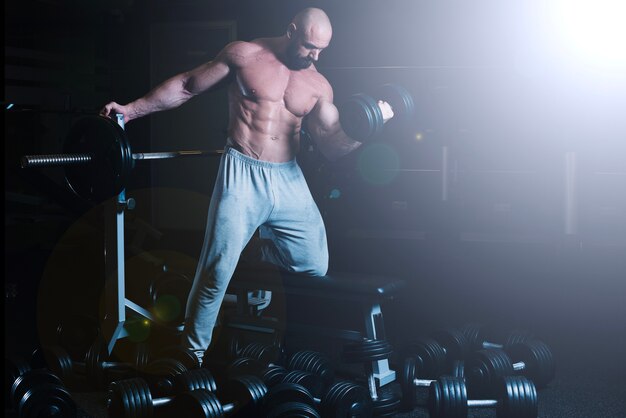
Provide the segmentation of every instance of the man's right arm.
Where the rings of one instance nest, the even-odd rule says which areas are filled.
[[[238,51],[241,47],[242,42],[235,42],[228,45],[218,54],[216,58],[193,69],[176,75],[168,79],[153,89],[144,96],[124,105],[113,102],[106,104],[100,112],[101,115],[110,117],[118,113],[122,113],[126,122],[160,111],[176,108],[195,96],[213,87],[228,76],[236,60],[240,55]]]

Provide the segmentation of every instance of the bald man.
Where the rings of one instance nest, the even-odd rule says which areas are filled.
[[[110,102],[99,113],[109,117],[121,112],[127,122],[152,113],[174,108],[223,81],[228,81],[229,117],[228,134],[210,204],[204,242],[187,306],[182,345],[196,352],[200,360],[210,344],[214,325],[228,285],[244,248],[257,230],[265,244],[261,250],[262,259],[288,271],[315,276],[325,275],[328,268],[328,251],[324,223],[295,158],[299,150],[301,129],[306,128],[320,151],[327,159],[334,160],[358,148],[360,143],[347,136],[340,126],[338,110],[333,103],[333,91],[329,83],[316,69],[314,64],[331,41],[332,27],[326,12],[316,8],[308,8],[295,15],[283,36],[230,43],[211,61],[166,80],[143,97],[125,105]],[[385,121],[393,116],[390,105],[379,101]]]

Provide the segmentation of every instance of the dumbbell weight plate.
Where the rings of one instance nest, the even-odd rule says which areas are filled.
[[[465,383],[462,378],[450,377],[443,376],[431,384],[429,390],[429,414],[431,418],[467,418],[468,414],[468,397]]]
[[[298,370],[307,371],[322,377],[322,378],[326,387],[331,385],[334,379],[334,370],[328,358],[321,353],[308,350],[304,350],[295,353],[290,357],[287,363],[287,369],[292,370]]]
[[[483,396],[494,396],[494,389],[498,387],[502,377],[514,375],[514,370],[513,365],[508,355],[502,351],[497,349],[488,349],[486,350],[480,350],[472,354],[467,360],[465,369],[471,394],[472,397]]]
[[[371,417],[373,414],[373,404],[369,392],[365,387],[346,381],[340,381],[331,386],[322,399],[321,413],[325,417],[331,417],[340,418],[351,417],[355,418],[364,417]]]
[[[289,382],[282,382],[268,390],[263,403],[263,407],[267,414],[271,414],[275,410],[280,407],[280,405],[290,402],[294,402],[302,404],[306,404],[312,407],[315,406],[314,398],[310,391],[300,384]]]
[[[295,402],[286,402],[279,405],[275,408],[267,413],[266,418],[320,418],[319,413],[315,409],[315,408],[305,403]]]
[[[402,400],[401,395],[396,389],[396,385],[392,384],[388,384],[378,389],[377,396],[379,397],[373,401],[373,415],[377,417],[390,417],[395,415],[401,408],[401,404]]]
[[[323,396],[326,386],[323,381],[322,377],[309,372],[298,370],[294,370],[287,373],[283,378],[283,382],[288,383],[292,383],[301,385],[307,389],[311,393],[313,397],[319,399]]]
[[[341,125],[346,134],[355,140],[362,142],[369,140],[377,136],[383,130],[383,119],[382,112],[375,99],[363,93],[359,93],[352,96],[340,106],[339,112]]]
[[[107,405],[108,415],[112,417],[127,418],[150,418],[154,416],[153,398],[147,382],[140,378],[132,378],[113,382],[108,386]]]
[[[55,375],[49,371],[42,369],[38,369],[29,371],[17,377],[13,382],[10,388],[10,393],[9,398],[17,411],[18,406],[25,394],[35,387],[46,384],[51,384],[61,386],[62,383],[58,376]]]
[[[543,388],[554,379],[555,371],[555,365],[553,356],[549,347],[541,341],[537,340],[522,343],[518,343],[508,347],[506,351],[514,362],[520,361],[525,363],[525,368],[522,374],[531,380],[535,384],[537,388]]]
[[[504,378],[500,385],[501,389],[498,398],[500,400],[496,409],[496,413],[498,418],[504,417],[509,418],[536,418],[538,414],[538,400],[536,388],[534,384],[524,376],[509,376]]]
[[[51,383],[45,383],[32,388],[23,395],[18,404],[17,411],[19,417],[24,418],[55,417],[72,418],[77,416],[77,407],[75,402],[69,392],[62,386]]]
[[[409,343],[404,350],[405,356],[403,357],[412,357],[416,359],[416,366],[420,371],[420,375],[427,379],[435,379],[444,373],[446,365],[446,354],[441,345],[431,338],[420,338]]]
[[[392,346],[385,340],[376,340],[366,339],[360,342],[345,344],[343,352],[343,356],[346,361],[352,363],[362,363],[387,359],[393,351]]]
[[[23,358],[18,356],[13,356],[11,357],[5,358],[5,367],[4,371],[5,375],[5,405],[9,405],[11,401],[10,398],[10,389],[14,383],[15,379],[31,370],[31,368],[27,361]]]

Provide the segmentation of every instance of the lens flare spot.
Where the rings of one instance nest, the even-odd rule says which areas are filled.
[[[181,314],[181,304],[179,300],[175,296],[171,295],[163,295],[159,296],[154,305],[154,313],[159,320],[166,322],[172,321]]]
[[[335,188],[331,190],[329,194],[329,199],[339,199],[341,196],[341,192],[339,189]]]
[[[147,340],[150,335],[151,331],[151,323],[143,318],[127,318],[124,325],[125,329],[128,334],[128,339],[133,342],[143,342]]]
[[[386,185],[393,181],[397,175],[400,163],[399,157],[396,151],[388,145],[381,143],[373,143],[363,150],[359,156],[357,165],[359,173],[365,181],[373,185]]]

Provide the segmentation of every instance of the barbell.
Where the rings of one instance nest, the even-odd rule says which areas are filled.
[[[131,172],[137,160],[145,160],[166,159],[195,156],[218,156],[223,154],[223,150],[196,150],[142,153],[133,153],[125,130],[113,120],[104,116],[89,115],[78,120],[71,127],[64,144],[62,154],[36,155],[26,155],[21,158],[21,168],[63,166],[65,170],[65,181],[72,191],[79,196],[89,201],[99,202],[118,194],[126,187]]]

